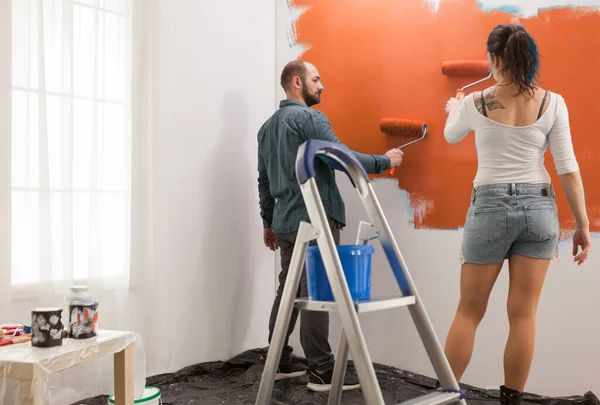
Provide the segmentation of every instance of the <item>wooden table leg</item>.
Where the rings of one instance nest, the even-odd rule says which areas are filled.
[[[134,398],[133,393],[134,389],[133,385],[134,381],[133,371],[134,365],[134,349],[132,344],[131,344],[121,351],[114,354],[114,375],[115,397],[115,405],[134,405]]]

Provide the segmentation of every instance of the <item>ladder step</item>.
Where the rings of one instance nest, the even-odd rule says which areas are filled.
[[[453,404],[459,402],[462,398],[462,394],[459,392],[436,391],[431,393],[418,397],[402,402],[396,405],[442,405]]]
[[[357,312],[361,313],[377,311],[401,307],[415,304],[415,296],[403,296],[405,297],[400,297],[363,302],[357,302],[353,303]],[[327,312],[337,312],[338,308],[336,302],[332,301],[316,301],[305,298],[295,299],[295,304],[298,309],[305,310]]]

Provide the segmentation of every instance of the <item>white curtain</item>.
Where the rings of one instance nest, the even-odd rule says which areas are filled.
[[[12,0],[11,155],[11,279],[13,307],[11,322],[27,322],[22,317],[30,310],[32,304],[64,306],[68,285],[88,284],[92,296],[124,299],[129,287],[131,180],[131,0]]]
[[[132,119],[131,97],[133,0],[1,0],[0,5],[0,163],[0,323],[29,323],[31,310],[39,306],[58,306],[63,308],[63,321],[68,320],[66,295],[71,284],[89,285],[91,296],[99,301],[99,328],[132,330],[131,324],[137,313],[128,312],[132,289],[130,266]],[[52,392],[51,403],[70,403],[83,398],[112,392],[112,358],[107,357],[53,375],[49,382]],[[136,346],[136,387],[143,389],[146,368],[143,343]],[[6,393],[0,389],[0,403]]]
[[[0,11],[0,49],[0,154],[0,272],[0,323],[27,322],[33,307],[59,305],[64,308],[69,284],[87,284],[99,302],[100,328],[133,330],[143,336],[148,374],[173,371],[198,362],[227,359],[247,349],[266,345],[268,318],[275,290],[273,254],[263,246],[256,187],[256,131],[274,110],[274,0],[199,2],[195,0],[13,0],[9,19]],[[239,60],[245,60],[246,75],[239,75]]]
[[[10,204],[10,190],[11,186],[10,177],[10,149],[11,127],[10,121],[11,89],[11,9],[10,1],[0,1],[0,322],[7,322],[10,316],[11,308],[10,247],[10,219],[11,215]]]

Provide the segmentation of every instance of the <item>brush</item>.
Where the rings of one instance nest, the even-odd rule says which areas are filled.
[[[401,149],[407,146],[423,139],[427,134],[427,125],[424,121],[393,118],[385,118],[380,120],[380,130],[384,133],[394,136],[408,136],[419,137],[419,138],[395,148],[397,149]],[[395,173],[395,167],[393,167],[388,170],[388,175],[391,176]]]
[[[0,346],[4,346],[14,344],[20,343],[27,342],[31,341],[31,336],[21,336],[16,338],[6,339],[0,340]]]
[[[485,78],[469,84],[457,90],[456,97],[458,99],[462,98],[465,89],[473,86],[487,80],[493,76],[487,60],[462,60],[460,61],[448,61],[442,63],[442,74],[447,76],[466,77],[474,77],[487,75]]]

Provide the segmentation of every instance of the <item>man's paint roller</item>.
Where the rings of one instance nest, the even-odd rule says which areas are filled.
[[[475,85],[485,81],[492,77],[492,73],[487,60],[462,60],[460,61],[448,61],[442,63],[442,74],[447,76],[466,77],[474,77],[487,75],[487,77],[462,87],[463,88],[457,90],[456,98],[459,99],[464,95],[464,90]]]
[[[396,136],[418,136],[419,138],[398,147],[397,149],[401,149],[407,146],[423,139],[427,134],[427,124],[423,121],[392,118],[385,118],[380,120],[380,130],[387,135]],[[396,169],[393,167],[388,170],[388,175],[392,176]]]

